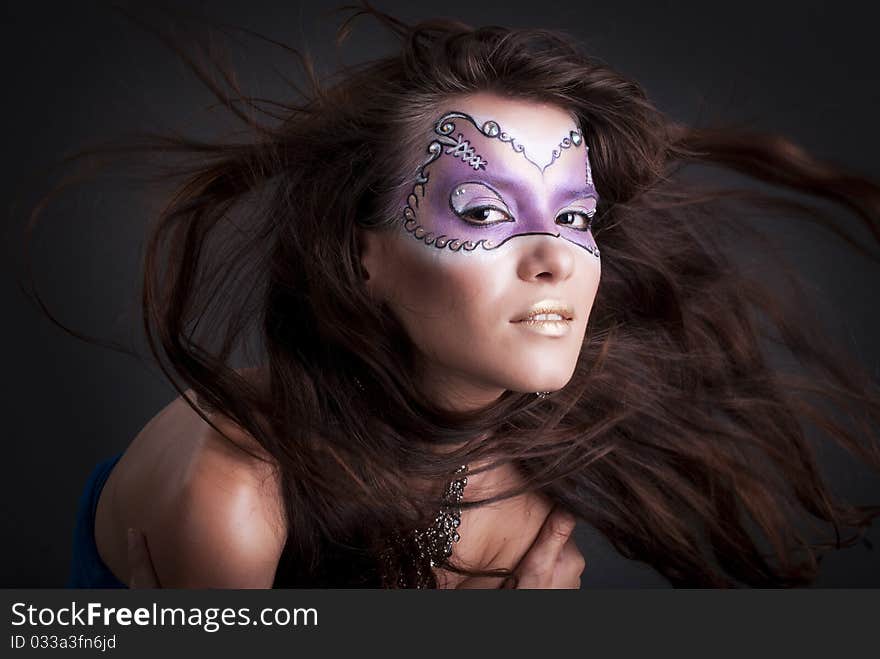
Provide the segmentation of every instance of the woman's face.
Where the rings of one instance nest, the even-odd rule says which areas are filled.
[[[423,149],[423,164],[413,181],[412,191],[400,204],[400,220],[392,231],[365,231],[362,236],[362,264],[368,275],[367,285],[374,297],[386,301],[406,329],[420,352],[419,376],[426,392],[442,403],[461,409],[479,407],[496,399],[505,389],[521,392],[555,391],[563,387],[573,375],[600,278],[600,258],[590,228],[598,197],[592,181],[583,133],[569,114],[557,106],[481,93],[459,98],[438,109]],[[524,321],[530,313],[557,314]]]

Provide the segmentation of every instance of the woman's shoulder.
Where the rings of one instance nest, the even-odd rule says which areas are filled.
[[[262,449],[254,440],[237,429],[218,423],[222,430],[236,445],[209,426],[202,430],[179,482],[165,507],[158,514],[148,538],[152,541],[151,552],[157,563],[157,573],[169,584],[177,587],[270,588],[287,535],[278,470],[269,458],[252,457],[246,450],[260,455]]]
[[[125,453],[107,483],[107,496],[102,494],[96,521],[96,539],[107,564],[120,578],[126,576],[125,533],[129,525],[143,529],[162,585],[169,587],[270,587],[287,536],[280,477],[273,459],[251,435],[218,413],[205,413],[217,428],[207,423],[182,396],[177,398],[150,420]],[[184,394],[195,403],[192,390]]]

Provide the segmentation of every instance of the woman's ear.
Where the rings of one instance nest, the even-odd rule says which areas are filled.
[[[382,250],[381,239],[378,231],[370,230],[359,226],[355,229],[361,273],[366,286],[372,295],[375,291],[376,282],[379,269],[379,256]]]

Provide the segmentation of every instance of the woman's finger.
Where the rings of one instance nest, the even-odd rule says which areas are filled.
[[[145,535],[138,529],[128,528],[128,560],[130,571],[129,589],[160,588],[159,581],[154,569],[147,544]]]
[[[557,588],[562,588],[579,589],[581,586],[581,576],[585,568],[586,564],[585,560],[573,537],[570,537],[560,552],[559,560],[556,564],[553,580]]]
[[[526,557],[529,571],[538,574],[550,574],[558,561],[563,548],[568,540],[576,524],[576,520],[574,516],[564,510],[557,508],[548,515],[531,549]]]

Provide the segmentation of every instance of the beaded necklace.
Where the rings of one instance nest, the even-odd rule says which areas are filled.
[[[442,504],[431,526],[425,529],[416,530],[411,537],[418,554],[418,560],[416,566],[416,588],[425,588],[428,582],[422,566],[426,561],[432,568],[441,564],[453,554],[453,544],[460,540],[460,535],[457,530],[461,521],[460,503],[467,480],[466,474],[468,469],[468,465],[461,465],[455,470],[453,479],[447,483],[441,500]],[[398,577],[398,588],[406,588],[408,584],[403,574]],[[392,555],[386,554],[386,560],[390,560]]]

